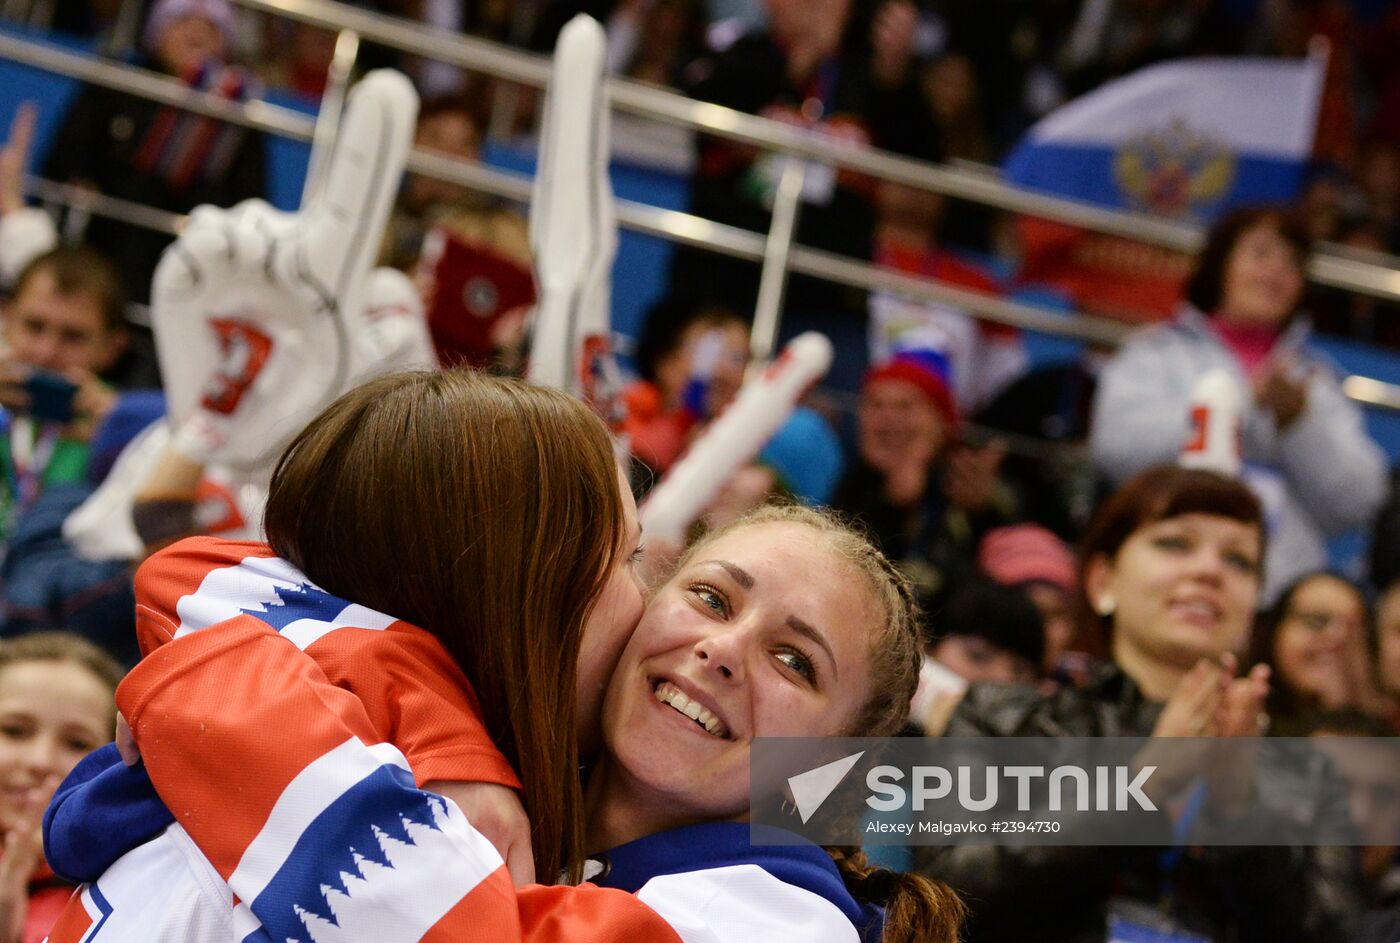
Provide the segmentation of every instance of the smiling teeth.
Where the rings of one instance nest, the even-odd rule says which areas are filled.
[[[688,697],[670,682],[663,682],[655,690],[654,695],[658,701],[665,703],[694,721],[713,736],[723,739],[726,735],[723,725],[713,713]]]

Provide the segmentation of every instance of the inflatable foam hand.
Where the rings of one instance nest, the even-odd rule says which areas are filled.
[[[356,385],[388,372],[409,369],[436,369],[438,363],[428,326],[421,295],[411,279],[399,270],[379,267],[370,273],[364,294],[365,302],[361,309],[362,328],[355,333],[352,357],[352,372]]]
[[[366,302],[370,271],[410,148],[418,101],[410,82],[400,74],[385,69],[370,74],[352,90],[322,187],[297,214],[281,213],[256,200],[227,210],[205,207],[193,213],[183,234],[163,255],[152,285],[152,317],[175,447],[194,461],[219,464],[238,477],[258,477],[306,422],[350,386],[357,374],[357,337],[367,329]]]
[[[738,470],[753,460],[791,414],[801,397],[827,373],[834,355],[830,339],[817,332],[805,332],[789,342],[778,359],[759,375],[746,381],[734,401],[689,448],[648,496],[638,512],[647,537],[670,543],[682,543],[686,531]]]
[[[548,89],[530,217],[530,238],[540,295],[534,315],[528,376],[532,381],[566,390],[585,399],[608,420],[619,401],[621,385],[610,350],[610,276],[617,241],[614,200],[607,173],[609,149],[608,114],[603,88],[606,39],[597,21],[578,14],[560,32]]]

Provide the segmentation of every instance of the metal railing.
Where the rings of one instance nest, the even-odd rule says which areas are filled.
[[[1014,187],[984,173],[955,166],[938,166],[856,144],[814,136],[784,124],[633,81],[611,77],[606,90],[615,108],[737,141],[859,171],[864,174],[1009,211],[1052,220],[1189,253],[1200,248],[1204,231],[1190,224],[1108,209]],[[548,57],[425,25],[365,11],[329,0],[235,0],[239,5],[331,29],[353,29],[366,40],[528,86],[543,89],[549,77]],[[1308,266],[1308,276],[1318,283],[1400,301],[1400,258],[1389,256],[1379,266],[1328,250],[1315,253]]]
[[[1023,304],[878,267],[868,262],[793,243],[785,253],[786,270],[852,287],[895,293],[918,300],[958,306],[978,318],[1019,328],[1111,346],[1117,344],[1132,328],[1120,321],[1081,313],[1065,313]],[[1016,208],[1037,215],[1050,204],[1067,206],[1087,215],[1063,221],[1085,224],[1088,219],[1105,224],[1090,227],[1143,239],[1143,232],[1181,233],[1180,225],[1017,192],[976,172],[933,167],[891,155],[817,142],[782,125],[645,86],[613,80],[609,87],[616,106],[635,91],[648,103],[655,96],[684,103],[694,112],[706,113],[706,131],[737,116],[754,142],[851,166],[888,178],[926,186],[925,175],[956,174],[1000,193],[1006,202],[1012,192],[1035,203],[1036,209]],[[309,142],[315,137],[316,120],[296,111],[261,101],[235,102],[191,88],[174,78],[0,34],[0,57],[262,131]],[[771,265],[770,237],[689,214],[619,199],[616,213],[621,226],[681,244]],[[542,83],[547,67],[543,58],[463,37],[441,35],[432,45],[416,47],[416,53],[434,56],[455,49],[444,61],[534,84]],[[412,171],[524,204],[530,200],[530,180],[526,176],[415,149],[407,166]],[[320,24],[328,9],[345,14],[337,25],[381,44],[391,35],[403,44],[431,28],[365,13],[322,0],[237,0],[245,5]],[[37,194],[169,233],[179,225],[179,216],[46,181],[34,181]],[[1360,402],[1400,411],[1400,387],[1371,378],[1350,377],[1347,394]],[[1336,258],[1339,272],[1349,265],[1386,290],[1367,293],[1400,298],[1400,273],[1362,260]],[[473,59],[458,47],[473,50],[486,46],[485,62]]]

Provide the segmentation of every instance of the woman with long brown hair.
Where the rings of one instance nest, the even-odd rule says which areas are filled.
[[[378,736],[408,757],[421,785],[448,796],[473,814],[520,882],[581,867],[584,841],[580,765],[596,752],[602,694],[612,667],[640,614],[642,595],[631,565],[640,537],[634,504],[618,469],[608,432],[586,406],[558,391],[462,371],[384,376],[340,397],[294,439],[272,475],[265,523],[268,545],[195,537],[149,558],[137,575],[138,629],[148,660],[179,667],[190,647],[165,644],[184,635],[234,655],[239,667],[208,692],[209,726],[235,723],[238,686],[255,698],[273,674],[260,661],[270,642],[291,641],[314,659],[321,677],[357,694]],[[80,839],[68,851],[68,875],[94,878],[106,862],[90,863]],[[72,820],[81,822],[92,805],[79,788],[59,796]],[[80,769],[81,779],[118,772],[98,764]],[[293,715],[288,740],[302,732]]]
[[[273,474],[264,521],[269,547],[325,591],[422,627],[438,640],[469,683],[491,741],[519,776],[537,873],[548,875],[578,864],[583,853],[579,765],[597,752],[601,691],[641,611],[640,585],[630,568],[640,540],[634,502],[617,469],[611,442],[601,422],[579,401],[555,390],[466,371],[392,375],[368,384],[339,399],[292,442]],[[541,678],[567,679],[578,673],[577,697],[568,684],[540,685]]]

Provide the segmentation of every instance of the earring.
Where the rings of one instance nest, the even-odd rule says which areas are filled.
[[[1108,617],[1112,615],[1116,609],[1116,599],[1110,594],[1104,594],[1097,602],[1094,607],[1096,613],[1102,617]]]

